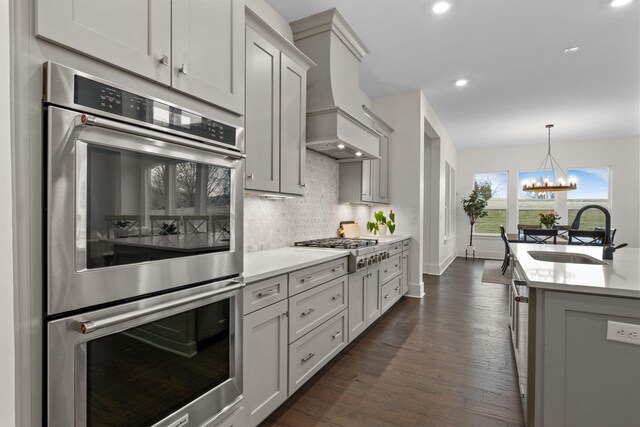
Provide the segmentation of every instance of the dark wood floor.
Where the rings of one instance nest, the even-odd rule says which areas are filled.
[[[442,276],[425,276],[425,299],[404,298],[370,329],[341,353],[265,421],[262,426],[491,426],[519,426],[524,424],[517,387],[515,365],[509,340],[507,303],[508,289],[507,285],[481,284],[483,260],[470,261],[458,257]]]

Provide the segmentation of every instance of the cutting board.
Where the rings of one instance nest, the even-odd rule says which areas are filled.
[[[346,238],[359,238],[361,234],[360,235],[360,230],[358,224],[344,224],[342,225],[343,229],[343,237]]]

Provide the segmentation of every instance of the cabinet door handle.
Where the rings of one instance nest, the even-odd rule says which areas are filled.
[[[166,54],[162,54],[158,61],[160,65],[164,66],[168,66],[169,64],[169,59],[167,55]]]
[[[396,265],[393,267],[398,268],[398,264],[394,264]]]
[[[341,294],[339,293],[337,294],[330,299],[335,300],[336,300],[341,297]]]
[[[385,295],[384,299],[385,298],[386,299],[388,299],[390,295],[389,294]]]
[[[398,291],[399,291],[400,287],[396,287],[395,290]]]
[[[282,312],[282,316],[286,318],[288,317],[288,312],[284,312],[283,314]]]
[[[188,68],[187,64],[184,64],[184,63],[179,67],[178,72],[184,75],[188,75]]]
[[[316,310],[314,308],[310,308],[301,313],[301,316],[306,316],[310,314]]]
[[[332,337],[332,339],[335,339],[341,336],[342,334],[342,332],[340,331],[336,332]]]
[[[254,179],[254,175],[252,174],[248,175],[247,175],[246,179],[248,180],[252,180]]]
[[[301,187],[306,188],[306,184],[301,184]]]
[[[259,298],[260,297],[264,297],[272,294],[276,292],[276,290],[277,289],[273,288],[266,291],[260,292],[257,294]]]
[[[303,362],[303,363],[308,361],[309,360],[316,355],[314,354],[316,353],[310,353],[308,354],[300,360]]]

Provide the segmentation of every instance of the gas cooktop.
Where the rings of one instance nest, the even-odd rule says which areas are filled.
[[[378,239],[350,238],[325,238],[323,239],[317,239],[305,241],[295,242],[295,246],[328,248],[349,249],[356,249],[378,245]]]

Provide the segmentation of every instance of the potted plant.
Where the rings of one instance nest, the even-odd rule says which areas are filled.
[[[467,198],[462,199],[462,206],[469,219],[470,225],[470,238],[467,250],[474,252],[476,247],[473,244],[473,237],[474,225],[479,218],[486,217],[488,214],[486,210],[487,202],[479,193],[475,188]]]
[[[396,225],[395,224],[395,213],[390,209],[388,220],[387,218],[382,210],[380,211],[374,212],[374,217],[375,221],[371,222],[367,222],[367,230],[375,235],[375,234],[380,233],[380,235],[386,235],[387,228],[391,235],[394,233]]]
[[[538,215],[540,220],[540,224],[544,226],[545,228],[549,229],[553,228],[553,226],[557,224],[561,218],[561,216],[559,216],[557,212],[539,212]]]

